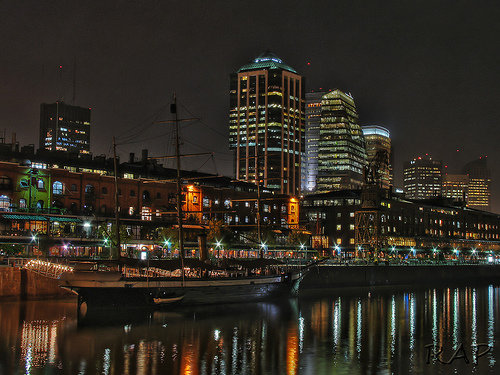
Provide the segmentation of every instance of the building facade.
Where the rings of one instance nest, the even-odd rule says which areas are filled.
[[[326,91],[320,91],[316,92],[310,92],[306,93],[306,102],[305,117],[306,121],[305,142],[305,159],[303,177],[304,175],[304,181],[302,189],[304,193],[310,193],[315,191],[316,187],[318,171],[318,150],[320,133],[321,117],[321,103],[323,95],[327,93]]]
[[[366,166],[366,155],[365,142],[362,130],[358,123],[358,117],[354,100],[352,96],[339,90],[334,90],[322,96],[320,134],[318,148],[318,163],[317,192],[323,192],[335,190],[359,188],[364,184],[364,170]]]
[[[491,174],[487,165],[487,157],[483,157],[468,163],[463,169],[463,173],[469,177],[468,197],[467,206],[469,207],[489,211],[491,210]]]
[[[429,155],[427,155],[417,157],[410,161],[404,163],[404,192],[407,199],[430,199],[442,196],[442,161],[433,160]]]
[[[455,248],[461,251],[474,249],[487,251],[500,249],[500,215],[448,204],[449,201],[437,199],[433,201],[412,201],[386,191],[380,194],[374,213],[375,225],[379,233],[383,253],[396,249],[408,252],[411,248],[430,251],[434,249],[449,250]],[[306,196],[303,201],[301,211],[312,235],[313,247],[331,251],[338,247],[343,251],[355,252],[358,248],[356,241],[356,213],[362,210],[362,192],[358,190],[344,190]]]
[[[109,234],[111,226],[114,222],[115,208],[114,194],[115,190],[114,176],[90,172],[76,172],[63,168],[45,168],[38,163],[39,168],[7,162],[0,162],[0,243],[30,243],[35,236],[42,236],[50,246],[65,246],[69,243],[76,247],[103,247],[103,237],[98,228]],[[255,184],[233,182],[231,178],[212,176],[213,178],[182,185],[182,205],[187,233],[204,233],[211,222],[216,221],[238,233],[257,231],[259,216],[263,230],[278,231],[297,229],[299,224],[299,204],[297,199],[289,196],[263,191],[258,194]],[[177,223],[176,206],[177,202],[176,183],[162,179],[132,178],[132,169],[126,169],[122,166],[118,186],[118,202],[120,222],[131,239],[123,241],[125,246],[154,244],[159,230],[172,229]],[[262,199],[260,207],[257,203],[259,195]]]
[[[60,101],[50,104],[41,103],[40,123],[39,148],[48,151],[60,151],[79,154],[90,154],[90,131],[91,109],[70,105]]]
[[[299,195],[301,190],[301,173],[305,139],[305,116],[304,112],[305,100],[304,78],[270,51],[266,51],[250,63],[241,67],[238,72],[231,75],[230,94],[229,144],[235,155],[235,173],[236,179],[254,183],[259,181],[262,186],[284,194]]]
[[[443,176],[442,195],[445,198],[449,198],[456,202],[461,202],[468,203],[468,196],[469,176],[464,174],[446,174]]]
[[[371,125],[362,127],[366,145],[367,159],[368,164],[375,163],[378,159],[380,166],[378,169],[379,185],[380,186],[385,189],[389,189],[392,187],[393,183],[392,162],[393,158],[390,133],[386,128],[376,125]]]

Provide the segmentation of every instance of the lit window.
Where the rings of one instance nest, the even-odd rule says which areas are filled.
[[[53,184],[53,194],[56,195],[62,195],[63,193],[63,186],[62,182],[58,181],[55,181]]]

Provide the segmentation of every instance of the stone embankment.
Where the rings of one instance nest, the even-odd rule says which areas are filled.
[[[315,290],[326,288],[359,287],[409,285],[427,285],[444,286],[455,283],[492,282],[500,282],[500,265],[414,265],[388,266],[380,265],[376,266],[366,265],[361,266],[353,265],[340,265],[338,266],[319,266],[313,269],[305,276],[300,285],[300,291]]]
[[[58,287],[58,280],[48,278],[22,268],[6,266],[0,266],[0,298],[25,298],[32,299],[50,297],[58,298],[71,296],[73,294],[65,290]]]

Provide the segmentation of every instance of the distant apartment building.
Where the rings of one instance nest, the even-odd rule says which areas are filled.
[[[361,187],[364,182],[364,169],[366,165],[366,155],[365,142],[362,130],[358,123],[358,116],[353,97],[337,89],[323,95],[321,103],[321,115],[320,134],[318,146],[318,161],[317,192],[324,192],[343,189],[353,189]]]
[[[413,199],[429,199],[442,196],[442,161],[433,160],[428,154],[423,156],[420,156],[404,163],[404,190],[406,198]]]
[[[326,91],[320,91],[316,92],[310,92],[306,93],[305,124],[306,124],[305,139],[305,161],[303,164],[303,176],[304,184],[301,190],[305,193],[315,192],[316,188],[318,169],[318,150],[320,133],[321,117],[321,106],[322,96],[328,92]]]
[[[48,151],[59,151],[71,153],[86,154],[90,154],[90,131],[91,109],[66,104],[60,101],[50,104],[41,103],[40,121],[39,148]]]
[[[235,173],[236,179],[254,183],[260,180],[263,187],[286,194],[299,195],[301,190],[301,165],[304,152],[305,136],[304,116],[305,92],[303,77],[272,52],[266,51],[251,62],[243,66],[230,77],[230,102],[229,141],[230,149],[235,151]]]
[[[385,189],[390,189],[393,184],[392,163],[392,150],[390,132],[384,127],[376,125],[362,126],[362,128],[366,144],[367,160],[368,164],[372,162],[377,158],[377,155],[385,155],[383,164],[381,163],[378,173],[380,180],[379,182],[381,187]]]
[[[483,157],[470,162],[463,167],[463,173],[469,177],[468,198],[467,205],[468,207],[487,211],[491,211],[491,174],[487,166],[487,157]]]
[[[462,174],[446,174],[443,176],[442,193],[442,197],[453,199],[454,201],[467,202],[468,198],[469,176]]]

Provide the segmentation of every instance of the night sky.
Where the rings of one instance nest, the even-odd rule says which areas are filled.
[[[16,132],[21,144],[38,143],[40,102],[53,102],[60,96],[71,105],[73,94],[73,67],[76,60],[76,105],[92,107],[92,153],[110,155],[112,135],[119,137],[121,157],[148,147],[153,156],[173,154],[171,125],[151,124],[155,120],[171,119],[167,109],[173,92],[177,93],[181,117],[201,117],[183,130],[184,152],[216,151],[215,163],[203,157],[186,161],[183,167],[232,175],[232,158],[228,146],[229,74],[269,48],[307,78],[307,89],[338,88],[353,93],[362,125],[379,124],[391,130],[394,145],[396,185],[402,186],[402,165],[405,160],[427,153],[447,164],[450,172],[458,171],[465,162],[486,154],[493,174],[493,210],[500,213],[500,174],[497,167],[500,157],[498,122],[500,118],[500,7],[499,2],[451,1],[187,1],[3,1],[0,7],[0,128]]]

